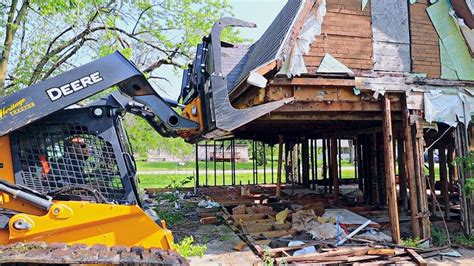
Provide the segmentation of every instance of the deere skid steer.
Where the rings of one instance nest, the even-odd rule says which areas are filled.
[[[229,137],[235,128],[281,106],[284,102],[276,102],[242,110],[234,109],[229,102],[226,80],[222,74],[220,33],[227,26],[253,26],[253,24],[230,18],[223,18],[214,24],[211,34],[204,38],[196,53],[196,59],[185,76],[182,97],[186,105],[180,115],[173,108],[178,104],[161,98],[138,69],[118,52],[84,65],[0,99],[0,263],[62,263],[66,264],[89,263],[130,263],[187,264],[173,249],[173,238],[164,221],[160,220],[152,210],[143,205],[138,192],[136,169],[132,151],[121,119],[127,112],[144,118],[157,132],[166,137],[181,137],[190,142],[206,139]],[[118,91],[85,106],[79,106],[75,104],[111,87],[117,87]]]

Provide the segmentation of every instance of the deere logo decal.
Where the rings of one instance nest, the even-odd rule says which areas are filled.
[[[95,72],[91,74],[72,81],[63,85],[58,87],[54,87],[46,90],[48,96],[52,102],[53,102],[76,92],[83,89],[93,85],[103,80],[99,72]]]
[[[22,98],[16,102],[5,106],[0,108],[0,120],[7,116],[8,115],[13,115],[17,114],[34,107],[36,103],[32,102],[27,103],[27,99],[26,98]]]

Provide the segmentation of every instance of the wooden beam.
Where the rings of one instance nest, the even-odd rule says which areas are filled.
[[[398,212],[397,193],[395,177],[395,164],[393,148],[393,134],[392,130],[391,109],[389,95],[385,95],[384,100],[385,105],[384,114],[383,127],[384,149],[385,169],[385,173],[387,196],[387,204],[389,212],[391,233],[392,233],[392,241],[396,244],[400,243],[400,229],[398,216]]]
[[[410,122],[410,113],[407,107],[406,102],[402,105],[404,109],[403,118],[403,124],[405,144],[405,158],[409,191],[409,199],[411,222],[411,226],[413,237],[420,237],[420,226],[419,222],[418,211],[417,192],[415,178],[415,170],[413,152],[414,152],[413,145],[412,135]]]
[[[333,193],[333,197],[335,202],[339,202],[339,186],[338,167],[338,163],[337,150],[338,152],[337,145],[337,139],[333,137],[332,139],[331,137],[331,167],[333,182],[333,188],[334,186]]]
[[[309,141],[306,137],[302,139],[301,149],[301,153],[302,171],[302,182],[304,187],[309,188],[310,188],[309,183],[310,185],[309,173],[310,168],[309,170],[310,165],[309,163],[310,159],[309,152],[309,145],[308,141]]]
[[[355,79],[337,79],[325,78],[303,77],[298,78],[289,79],[283,78],[277,78],[273,80],[268,84],[276,86],[283,85],[287,85],[308,86],[338,86],[355,87]]]
[[[279,137],[278,156],[278,163],[277,178],[276,193],[276,197],[279,199],[281,196],[281,183],[282,167],[283,147],[284,137],[280,135]]]
[[[295,100],[293,104],[284,105],[277,110],[280,112],[313,112],[317,111],[326,112],[379,112],[383,110],[383,106],[380,102],[366,101],[361,100],[356,102],[352,101],[320,101],[316,102],[314,101],[299,101]],[[401,111],[401,107],[399,103],[395,103],[394,106],[393,111]]]

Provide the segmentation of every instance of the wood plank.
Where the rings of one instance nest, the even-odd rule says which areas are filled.
[[[293,235],[297,232],[294,230],[281,230],[277,231],[269,231],[263,232],[251,233],[250,236],[254,239],[258,239],[263,237],[266,238],[275,238],[289,235]]]
[[[396,254],[394,249],[386,248],[380,248],[378,249],[372,249],[368,250],[367,255],[379,255],[388,256]]]
[[[389,211],[391,234],[392,232],[392,241],[397,244],[400,243],[400,229],[398,215],[398,206],[396,185],[395,178],[395,167],[394,169],[395,162],[393,154],[393,134],[392,130],[391,109],[390,99],[387,93],[384,98],[385,106],[384,114],[383,127],[385,168],[386,189],[387,193],[387,206]]]
[[[406,250],[410,257],[416,261],[417,265],[424,266],[428,265],[427,264],[426,260],[415,251],[411,249],[408,249]]]
[[[238,215],[231,215],[231,217],[234,221],[238,222],[241,220],[247,221],[248,220],[259,220],[264,219],[269,217],[269,215],[267,214],[240,214]]]
[[[311,86],[341,86],[354,87],[355,83],[354,79],[334,79],[328,78],[300,77],[296,77],[292,79],[281,78],[277,78],[272,81],[270,81],[270,85],[280,86],[283,85],[288,85]]]
[[[243,241],[240,241],[240,242],[236,244],[233,248],[234,250],[238,251],[242,251],[242,250],[246,245],[247,244]]]

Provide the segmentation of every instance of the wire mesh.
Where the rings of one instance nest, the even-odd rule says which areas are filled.
[[[120,177],[120,173],[113,149],[111,144],[79,124],[47,124],[43,123],[31,125],[17,132],[16,138],[19,152],[18,156],[21,164],[20,175],[25,186],[43,193],[49,193],[64,187],[87,186],[99,192],[109,201],[119,200],[124,198],[125,191]],[[94,196],[90,191],[80,190],[71,190],[71,194],[86,200],[93,200]]]

